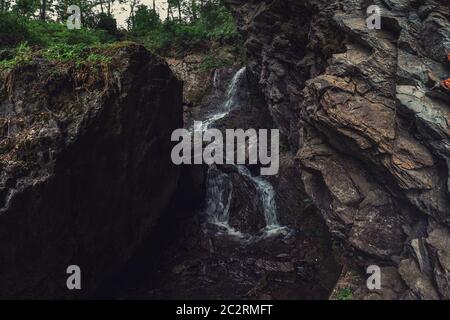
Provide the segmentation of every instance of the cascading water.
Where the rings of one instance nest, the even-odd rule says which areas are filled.
[[[227,116],[231,110],[235,107],[237,100],[239,85],[243,79],[245,75],[246,69],[247,68],[243,67],[235,74],[230,83],[227,90],[226,94],[225,101],[220,108],[216,111],[208,115],[208,118],[203,120],[201,128],[196,128],[194,129],[199,130],[206,131],[213,124],[219,120]],[[218,76],[216,72],[214,77],[214,81],[215,85],[218,80]]]
[[[231,179],[227,174],[222,172],[214,165],[209,167],[207,178],[206,206],[205,210],[210,222],[224,229],[230,235],[248,239],[252,237],[244,235],[229,225],[230,208],[233,192],[233,187]],[[266,226],[263,231],[265,237],[281,233],[285,234],[287,229],[281,226],[278,222],[275,198],[275,190],[268,180],[262,177],[253,176],[246,166],[235,166],[239,174],[252,182],[255,187],[264,215]],[[218,112],[210,114],[207,119],[203,120],[202,127],[194,129],[205,131],[217,121],[228,115],[236,106],[241,82],[245,75],[246,68],[244,67],[237,72],[232,79],[228,87],[225,100]],[[216,83],[218,75],[215,72],[214,79],[214,86]]]
[[[206,198],[205,211],[209,219],[209,222],[223,228],[228,234],[242,238],[243,234],[233,228],[229,224],[230,208],[233,192],[233,185],[229,176],[221,171],[214,165],[209,167],[207,176],[206,189]]]
[[[273,187],[268,181],[261,177],[253,177],[247,167],[243,166],[238,166],[239,173],[244,176],[251,180],[254,184],[259,193],[260,198],[263,206],[265,220],[267,226],[279,226],[277,216],[276,209],[275,196],[275,192]]]
[[[246,299],[320,299],[327,298],[340,273],[338,268],[334,269],[334,264],[328,264],[331,254],[318,255],[323,249],[323,241],[316,228],[321,224],[311,223],[314,229],[313,238],[304,232],[296,232],[292,229],[280,226],[277,214],[276,191],[266,176],[253,176],[248,167],[241,165],[211,165],[208,169],[203,210],[193,213],[190,208],[186,210],[183,199],[173,208],[174,212],[163,217],[154,234],[148,241],[150,250],[146,245],[132,261],[126,279],[121,281],[123,288],[118,289],[117,297],[145,299]],[[209,122],[203,129],[214,126],[216,121],[235,109],[226,120],[233,125],[235,118],[249,111],[239,106],[250,106],[244,68],[235,74],[225,94],[222,90],[224,80],[219,72],[215,72],[213,93],[207,98],[197,119]],[[148,252],[158,252],[157,258]],[[293,218],[287,212],[286,219]],[[328,279],[329,269],[333,277]],[[119,282],[114,278],[113,286]]]
[[[225,112],[229,113],[235,105],[239,87],[240,81],[245,77],[246,73],[246,67],[243,67],[236,73],[231,82],[228,88],[227,92],[226,101],[224,107]]]
[[[229,218],[229,212],[233,189],[232,181],[227,174],[223,173],[214,165],[209,168],[207,179],[206,210],[213,221],[217,223],[224,224],[228,222]]]
[[[275,198],[275,191],[273,187],[270,182],[263,177],[259,176],[253,176],[250,172],[247,167],[243,166],[238,166],[238,169],[241,175],[251,180],[255,186],[258,192],[259,198],[262,204],[266,226],[263,231],[264,231],[264,236],[270,236],[279,234],[283,234],[287,235],[289,232],[288,228],[284,227],[279,224],[277,214],[277,210]]]

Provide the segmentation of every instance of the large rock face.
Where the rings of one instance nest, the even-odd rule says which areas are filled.
[[[355,289],[357,298],[450,299],[450,187],[449,178],[450,156],[449,130],[450,112],[450,93],[439,83],[450,76],[450,70],[447,55],[450,51],[450,5],[448,1],[404,1],[308,0],[248,1],[226,0],[245,38],[251,78],[261,89],[273,118],[284,135],[289,138],[292,151],[297,154],[297,164],[301,170],[305,189],[322,213],[330,230],[344,250],[348,266],[363,272],[368,265],[377,264],[382,268],[382,291],[367,292],[364,280]],[[381,8],[381,30],[368,30],[366,8],[373,3]]]
[[[139,46],[129,44],[109,49],[112,60],[110,65],[96,68],[70,67],[52,64],[39,59],[2,77],[0,103],[1,128],[0,183],[0,298],[55,298],[89,296],[101,281],[115,272],[128,259],[138,244],[144,239],[175,190],[179,173],[170,158],[170,135],[174,129],[182,127],[182,84],[172,74],[166,63]],[[66,287],[66,268],[70,265],[79,265],[82,272],[82,291],[69,291]]]

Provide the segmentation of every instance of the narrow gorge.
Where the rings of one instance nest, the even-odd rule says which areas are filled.
[[[113,298],[147,299],[327,299],[339,274],[339,267],[332,256],[330,240],[320,218],[309,205],[307,196],[301,193],[289,196],[280,188],[292,188],[288,184],[288,165],[292,159],[285,153],[283,171],[284,179],[258,176],[259,170],[241,165],[216,165],[206,166],[201,170],[189,166],[191,180],[203,181],[203,189],[194,188],[189,185],[178,192],[191,199],[199,199],[187,210],[178,197],[174,198],[170,212],[179,212],[175,224],[172,216],[160,222],[158,235],[152,236],[118,278],[112,281],[113,287],[103,288],[103,292],[118,292]],[[219,69],[207,75],[212,86],[200,105],[190,110],[185,126],[192,129],[192,120],[202,121],[202,126],[196,129],[203,131],[211,127],[224,129],[245,124],[241,120],[251,121],[252,128],[257,127],[265,128],[271,125],[270,117],[254,117],[260,105],[255,104],[247,80],[246,68],[234,67]],[[202,193],[193,198],[192,189]],[[288,207],[289,211],[281,209]]]
[[[216,19],[230,16],[236,36],[193,45],[178,39],[182,45],[165,44],[169,49],[153,48],[168,39],[146,36],[140,27],[130,35],[118,32],[113,43],[95,45],[81,50],[84,61],[71,61],[74,50],[58,43],[56,52],[37,47],[0,50],[0,299],[13,299],[276,300],[450,300],[450,86],[450,2],[446,0],[222,0]],[[261,164],[175,165],[171,156],[173,131],[184,127],[193,135],[214,128],[223,133],[228,129],[280,130],[278,174],[261,176]],[[83,275],[83,290],[68,291],[66,266],[79,265]],[[184,18],[180,8],[178,21],[168,15],[161,30],[177,35],[176,22],[184,28],[198,17]],[[367,284],[369,266],[375,266],[381,273],[381,287],[373,291]],[[367,28],[371,5],[379,9],[381,28]],[[129,36],[141,41],[122,41]]]

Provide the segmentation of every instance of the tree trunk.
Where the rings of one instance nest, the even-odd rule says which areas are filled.
[[[47,0],[42,0],[40,11],[40,20],[45,21],[46,19],[47,2]]]
[[[197,9],[196,5],[195,0],[192,0],[191,3],[192,17],[193,21],[197,20]]]
[[[139,1],[133,0],[130,3],[130,15],[128,21],[128,28],[131,30],[134,26],[135,24],[134,19],[135,15],[134,13],[135,7]]]

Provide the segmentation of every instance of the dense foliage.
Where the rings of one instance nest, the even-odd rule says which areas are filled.
[[[50,46],[56,44],[70,44],[68,45],[80,44],[91,45],[97,43],[101,43],[113,41],[114,37],[103,29],[91,29],[85,28],[69,30],[66,25],[59,23],[30,19],[12,14],[4,14],[0,16],[0,47],[13,47],[25,41],[32,45],[44,47]]]
[[[165,14],[166,18],[162,20],[156,8],[141,4],[139,0],[21,0],[0,0],[0,48],[10,48],[15,47],[25,42],[32,46],[48,47],[66,45],[92,45],[126,39],[142,43],[150,49],[162,54],[173,53],[195,49],[208,49],[212,42],[222,45],[227,44],[235,44],[238,36],[232,16],[219,0],[169,0]],[[70,4],[77,4],[81,9],[82,28],[78,30],[69,30],[66,25],[67,9]],[[129,6],[129,13],[126,30],[118,29],[116,21],[113,16],[112,5],[118,2]]]
[[[195,19],[184,21],[173,20],[169,19],[164,22],[150,18],[154,12],[140,15],[140,11],[137,12],[131,31],[131,36],[142,40],[145,45],[152,49],[164,51],[172,49],[179,51],[202,47],[206,47],[212,42],[217,42],[220,44],[228,44],[236,42],[237,38],[237,33],[235,24],[231,15],[223,6],[211,6],[206,10],[199,12]],[[152,24],[148,23],[152,20]]]

